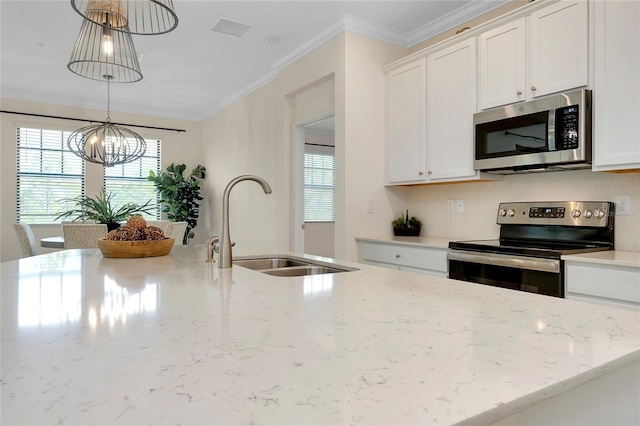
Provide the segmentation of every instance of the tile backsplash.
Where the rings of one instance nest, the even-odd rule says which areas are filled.
[[[423,220],[424,226],[421,236],[441,237],[465,240],[470,239],[497,238],[500,227],[495,223],[499,202],[526,201],[616,201],[616,195],[631,195],[631,214],[627,216],[615,215],[615,244],[617,250],[632,251],[640,251],[640,173],[604,173],[581,170],[503,176],[499,181],[417,186],[406,188],[407,206],[412,214]],[[447,200],[464,200],[464,213],[447,213]]]

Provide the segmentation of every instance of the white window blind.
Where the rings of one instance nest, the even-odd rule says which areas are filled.
[[[160,207],[158,201],[158,195],[153,182],[146,180],[151,170],[157,175],[160,171],[160,141],[146,139],[147,148],[144,156],[135,161],[110,167],[104,167],[104,183],[105,191],[113,194],[112,204],[116,206],[120,206],[129,203],[134,203],[142,205],[151,199],[150,204],[154,209],[152,214],[142,216],[148,219],[160,219]]]
[[[67,209],[61,200],[78,196],[84,194],[84,161],[68,150],[67,140],[72,131],[50,130],[31,128],[17,128],[17,222],[38,223],[54,222],[57,213]]]
[[[333,153],[310,151],[308,148],[304,156],[304,222],[335,222],[335,157]]]

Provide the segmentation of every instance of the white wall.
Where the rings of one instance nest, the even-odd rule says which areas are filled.
[[[0,209],[0,260],[5,261],[20,258],[19,243],[12,225],[17,221],[16,206],[16,128],[20,126],[29,126],[56,129],[75,129],[88,124],[84,122],[1,113],[0,118],[0,196],[2,202]],[[111,111],[112,122],[135,124],[158,127],[184,129],[184,133],[131,127],[143,137],[161,140],[161,166],[163,170],[173,162],[186,164],[188,172],[201,162],[201,124],[196,122],[138,115],[118,113]],[[2,99],[2,110],[37,114],[99,120],[105,120],[106,111],[77,108],[49,104]],[[86,172],[87,176],[86,191],[87,195],[96,195],[102,187],[102,166],[94,164],[87,164]],[[41,237],[61,235],[60,225],[43,225],[34,225],[34,233],[38,241]],[[202,221],[206,221],[208,213],[204,204],[201,208],[199,225],[195,232],[195,242],[205,242],[209,236],[201,231]],[[52,251],[38,246],[37,255]],[[208,175],[203,182],[206,191],[209,180]]]
[[[259,193],[259,189],[233,189],[231,205],[231,236],[234,241],[267,250],[289,249],[291,238],[291,167],[292,127],[298,120],[322,112],[326,93],[320,95],[323,99],[305,96],[328,79],[332,79],[334,86],[336,165],[336,228],[335,257],[352,260],[357,259],[355,235],[378,233],[390,219],[397,196],[383,188],[384,152],[384,77],[380,67],[407,54],[406,49],[349,32],[340,34],[284,69],[275,80],[259,89],[207,120],[202,128],[205,144],[205,166],[214,171],[215,177],[207,195],[213,203],[214,221],[213,233],[219,233],[219,215],[217,211],[226,182],[237,175],[247,173],[258,174],[270,182],[274,190],[270,201]],[[374,214],[365,214],[366,199],[374,199]],[[241,227],[243,223],[255,223],[254,227]],[[278,201],[278,211],[274,212],[273,201]]]
[[[265,195],[259,185],[253,182],[242,182],[235,186],[230,195],[230,237],[238,245],[255,247],[260,250],[271,251],[279,247],[285,247],[288,240],[282,233],[289,218],[287,210],[288,196],[287,183],[283,183],[281,169],[289,164],[289,158],[284,158],[279,150],[277,120],[279,108],[276,101],[278,88],[277,81],[272,81],[207,120],[203,124],[203,154],[202,161],[209,173],[205,196],[210,219],[204,224],[207,235],[220,235],[222,218],[222,197],[226,184],[236,176],[246,174],[257,175],[268,181],[272,189],[272,195]],[[275,208],[276,201],[278,206],[276,213]]]
[[[348,124],[345,130],[345,144],[340,148],[337,144],[336,152],[343,148],[344,164],[337,164],[337,168],[343,167],[345,171],[345,192],[342,199],[345,204],[346,222],[337,226],[337,235],[343,236],[342,242],[337,241],[337,256],[350,260],[357,260],[357,248],[354,237],[364,235],[378,235],[389,227],[397,205],[404,203],[402,191],[389,191],[384,188],[385,152],[385,112],[386,108],[385,91],[385,80],[381,67],[407,54],[398,47],[357,34],[347,33],[346,56],[345,122]],[[366,200],[373,200],[374,213],[366,213]]]

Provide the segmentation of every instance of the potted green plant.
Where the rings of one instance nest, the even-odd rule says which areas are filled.
[[[163,204],[162,211],[167,213],[168,219],[176,222],[183,221],[187,222],[187,227],[182,243],[187,244],[189,239],[194,237],[193,229],[197,226],[197,220],[199,216],[199,201],[204,200],[200,194],[201,188],[200,183],[205,177],[206,168],[200,165],[194,168],[188,176],[184,177],[183,173],[186,169],[185,164],[180,164],[176,165],[173,163],[157,175],[151,170],[147,179],[153,182],[160,197],[160,203]]]
[[[113,194],[102,189],[100,193],[93,198],[85,195],[81,195],[74,198],[63,200],[74,204],[74,207],[66,211],[57,213],[56,220],[73,217],[73,221],[93,221],[106,224],[109,231],[116,229],[120,226],[120,222],[126,221],[131,215],[138,214],[152,214],[153,206],[150,206],[151,200],[142,205],[132,203],[128,203],[119,207],[113,207],[112,202]]]
[[[399,217],[392,221],[392,224],[395,236],[419,236],[422,226],[422,222],[414,216],[409,216],[408,209],[407,211]]]

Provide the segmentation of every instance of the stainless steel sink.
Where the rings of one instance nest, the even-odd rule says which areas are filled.
[[[302,266],[309,265],[309,263],[288,258],[278,257],[276,258],[265,258],[245,259],[233,260],[233,264],[239,266],[254,270],[264,270],[280,268],[286,268],[296,266]]]
[[[336,268],[332,268],[324,266],[316,266],[311,265],[307,266],[301,266],[287,267],[260,271],[266,274],[277,276],[291,277],[300,276],[323,274],[331,273],[348,272],[341,269]]]
[[[291,277],[356,271],[358,269],[325,262],[318,262],[311,260],[298,258],[287,256],[276,256],[272,257],[256,257],[238,258],[232,261],[234,265],[243,267],[270,275],[274,276]]]

